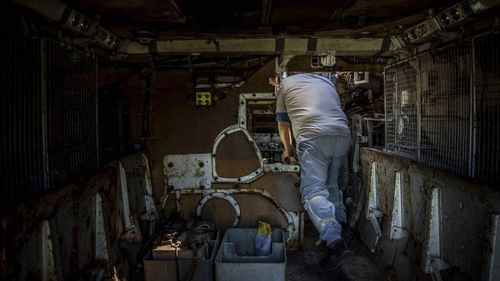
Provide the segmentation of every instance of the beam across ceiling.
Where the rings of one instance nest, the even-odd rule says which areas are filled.
[[[259,54],[279,55],[280,54],[291,54],[295,55],[306,54],[319,54],[334,51],[337,56],[387,56],[392,54],[393,47],[389,38],[364,38],[360,39],[344,38],[271,38],[251,38],[244,39],[234,38],[227,38],[203,40],[204,39],[180,39],[164,41],[157,41],[153,42],[149,45],[143,45],[133,41],[124,41],[120,47],[119,52],[134,55],[151,53],[166,54]]]

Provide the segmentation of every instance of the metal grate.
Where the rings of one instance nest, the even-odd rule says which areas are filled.
[[[476,135],[475,165],[474,169],[476,177],[489,181],[498,183],[500,180],[500,44],[500,34],[489,34],[475,39],[473,43],[474,53],[474,73],[475,81],[474,88],[476,115]]]
[[[500,51],[498,34],[487,34],[442,48],[421,54],[409,60],[396,63],[385,68],[386,136],[386,150],[415,159],[425,165],[443,169],[459,174],[493,182],[499,180],[500,162]]]
[[[94,170],[98,167],[96,116],[96,62],[77,50],[63,49],[57,42],[44,39],[30,39],[21,37],[6,36],[0,40],[0,55],[2,59],[0,66],[0,110],[1,121],[0,166],[2,187],[0,193],[3,202],[0,213],[35,194],[53,187],[67,180]]]
[[[436,51],[420,56],[419,60],[421,104],[421,143],[421,149],[420,160],[422,164],[440,168],[466,175],[471,175],[470,146],[472,140],[471,121],[471,97],[470,93],[471,87],[471,51],[470,44],[466,43]]]
[[[386,149],[410,157],[415,157],[417,150],[417,98],[416,83],[417,73],[413,66],[407,61],[390,66],[385,69],[385,94],[386,120]]]
[[[15,39],[2,37],[0,44],[0,55],[2,59],[0,66],[0,123],[1,139],[0,168],[2,187],[0,191],[0,196],[3,202],[0,210],[9,206],[14,199],[29,192],[43,190],[45,186],[42,135],[42,123],[41,58],[40,40],[19,38]]]
[[[96,62],[79,50],[63,48],[57,41],[47,41],[47,60],[49,64],[47,68],[47,106],[48,110],[47,121],[48,150],[49,158],[50,184],[52,186],[66,181],[76,176],[83,175],[95,170],[98,164],[97,155],[97,127],[96,104],[97,100],[96,81]]]

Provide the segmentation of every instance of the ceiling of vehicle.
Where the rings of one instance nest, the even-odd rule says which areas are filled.
[[[136,31],[147,30],[154,32],[161,39],[184,37],[193,37],[205,34],[215,34],[220,36],[271,35],[314,35],[320,32],[338,36],[359,36],[359,32],[366,35],[382,36],[392,32],[394,28],[404,28],[405,24],[412,24],[423,19],[428,9],[444,7],[455,1],[445,0],[423,0],[419,1],[397,0],[350,0],[346,1],[334,0],[242,0],[238,1],[230,0],[211,1],[189,0],[106,0],[74,0],[67,3],[91,17],[100,18],[101,24],[122,37],[131,37]]]

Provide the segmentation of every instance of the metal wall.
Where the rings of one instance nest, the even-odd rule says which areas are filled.
[[[433,274],[433,280],[469,280],[460,275],[464,274],[473,280],[498,280],[500,262],[495,254],[499,250],[498,239],[499,227],[494,223],[500,212],[500,192],[492,187],[459,177],[447,172],[424,166],[405,158],[371,149],[363,148],[361,152],[362,172],[367,201],[374,199],[372,205],[383,214],[379,219],[381,234],[377,242],[373,244],[376,233],[373,222],[366,218],[367,209],[363,210],[359,227],[360,237],[375,254],[375,258],[385,270],[392,272],[398,280],[431,280],[424,273]],[[403,231],[405,235],[395,236],[391,234],[396,230]]]
[[[0,55],[2,59],[0,66],[0,93],[1,121],[0,165],[2,187],[0,195],[6,204],[1,204],[0,213],[28,197],[61,184],[72,178],[96,170],[98,163],[97,156],[96,101],[96,61],[78,50],[63,48],[60,43],[49,40],[7,36],[0,40]]]
[[[7,215],[0,217],[0,249],[2,256],[0,263],[0,280],[133,280],[130,269],[136,262],[136,257],[140,248],[142,239],[147,240],[158,217],[154,208],[154,200],[150,206],[146,206],[148,201],[152,198],[148,158],[141,154],[134,154],[113,163],[113,166],[90,177],[83,178],[59,189],[17,206]]]
[[[500,176],[496,171],[500,170],[499,132],[500,128],[500,97],[498,87],[500,82],[498,34],[486,34],[424,53],[385,68],[386,129],[386,151],[410,157],[425,165],[443,169],[459,174],[487,181],[499,180]]]

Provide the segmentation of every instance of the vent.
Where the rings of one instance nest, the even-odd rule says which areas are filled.
[[[474,157],[475,159],[474,174],[479,178],[494,182],[500,181],[500,44],[500,34],[491,34],[474,39],[474,83],[475,109],[476,122],[475,127],[475,140],[476,148]]]
[[[40,40],[26,39],[16,39],[2,37],[0,44],[0,55],[2,59],[0,66],[0,112],[1,132],[0,170],[2,182],[2,188],[0,188],[0,196],[7,205],[14,198],[33,191],[40,191],[46,188],[46,175],[44,168],[42,129],[43,128],[42,113],[41,48]]]
[[[0,213],[34,195],[62,184],[74,178],[96,170],[98,166],[96,116],[96,61],[77,50],[64,48],[57,42],[44,39],[33,39],[6,37],[0,41],[0,53],[2,60],[0,67],[0,106],[2,139],[0,149],[1,159],[0,163],[2,186],[0,193],[4,203],[0,208]]]
[[[75,177],[87,174],[95,170],[98,164],[97,153],[97,120],[96,65],[95,61],[79,50],[63,48],[57,41],[46,41],[47,66],[47,128],[50,181],[51,186],[57,185]]]
[[[499,180],[500,160],[500,60],[498,43],[500,39],[498,34],[488,34],[421,54],[409,60],[402,61],[385,68],[386,133],[386,150],[404,156],[412,158],[425,165],[442,169],[462,175],[491,182]]]

